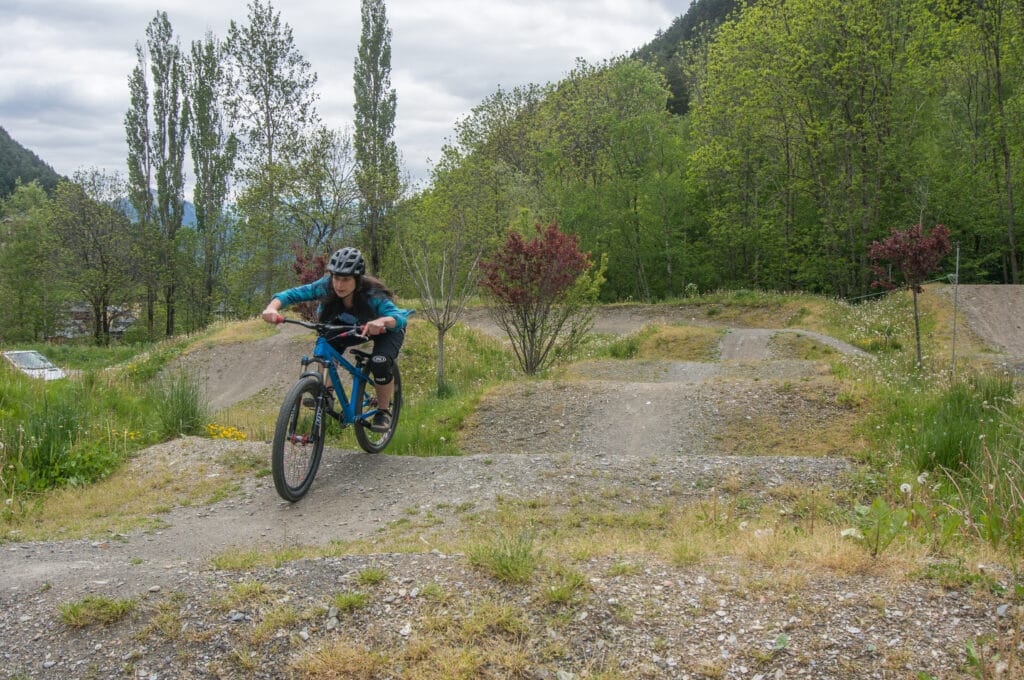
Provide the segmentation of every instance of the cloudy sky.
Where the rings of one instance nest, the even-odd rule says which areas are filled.
[[[387,14],[392,33],[392,83],[398,98],[395,138],[406,169],[416,181],[424,178],[457,120],[499,86],[507,89],[522,84],[555,82],[567,74],[578,56],[593,62],[618,56],[648,42],[688,8],[691,0],[386,0]],[[129,105],[127,79],[136,62],[134,44],[145,40],[145,28],[158,10],[166,11],[183,48],[209,31],[223,39],[231,20],[247,24],[248,0],[166,0],[158,5],[139,0],[1,0],[0,5],[0,127],[63,175],[91,166],[124,172],[127,151],[122,118]],[[338,128],[352,124],[352,72],[360,31],[359,0],[279,0],[271,3],[293,30],[295,42],[318,76],[319,114],[327,126]]]

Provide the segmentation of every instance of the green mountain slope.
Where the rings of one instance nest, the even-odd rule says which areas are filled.
[[[61,177],[47,164],[32,152],[10,137],[4,128],[0,126],[0,200],[12,193],[18,179],[25,185],[35,180],[49,193],[55,189]]]
[[[633,52],[633,57],[654,65],[663,71],[672,94],[668,106],[673,113],[684,114],[688,110],[689,96],[682,69],[682,60],[679,56],[685,53],[687,43],[701,38],[712,32],[727,19],[729,15],[745,4],[751,4],[752,0],[697,0],[691,4],[686,13],[676,18],[668,29],[658,34],[654,40]]]

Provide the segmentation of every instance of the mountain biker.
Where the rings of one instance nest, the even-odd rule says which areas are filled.
[[[326,266],[326,274],[320,279],[311,283],[291,288],[275,294],[260,316],[268,323],[281,323],[280,310],[293,304],[316,300],[318,304],[318,322],[325,323],[361,326],[361,334],[373,338],[373,349],[369,368],[375,384],[377,410],[369,429],[379,432],[387,431],[391,423],[390,405],[394,390],[393,367],[404,341],[407,318],[413,311],[396,308],[393,293],[377,278],[366,274],[365,258],[357,248],[345,247],[334,252]],[[359,343],[358,339],[331,339],[331,344],[339,351],[344,351],[345,347]]]

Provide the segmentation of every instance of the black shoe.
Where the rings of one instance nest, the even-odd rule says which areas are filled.
[[[387,432],[390,428],[392,424],[392,417],[390,411],[384,409],[380,409],[374,414],[370,428],[372,431],[380,433]]]

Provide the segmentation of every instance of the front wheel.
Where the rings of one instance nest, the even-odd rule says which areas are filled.
[[[354,429],[357,440],[363,450],[369,453],[377,453],[383,450],[389,443],[397,427],[402,404],[402,386],[399,368],[396,364],[393,368],[394,391],[389,409],[391,413],[391,422],[389,428],[382,432],[376,432],[371,429],[370,422],[376,410],[375,396],[372,388],[368,389],[369,382],[360,381],[357,387],[355,397],[355,422]]]
[[[298,501],[308,492],[320,463],[324,445],[328,404],[324,387],[320,380],[312,376],[306,376],[294,385],[282,404],[277,421],[273,440],[271,464],[275,488],[281,497],[290,502]]]

